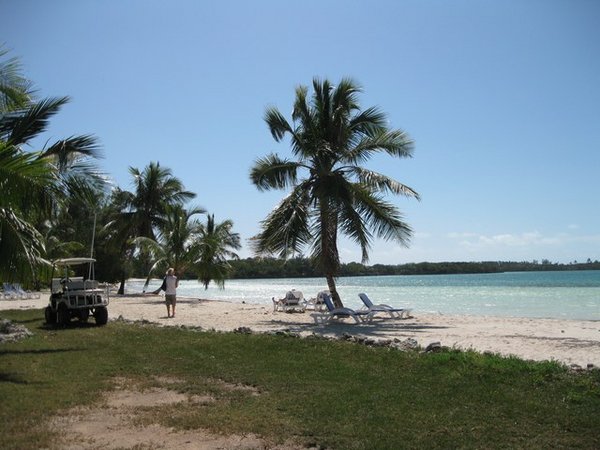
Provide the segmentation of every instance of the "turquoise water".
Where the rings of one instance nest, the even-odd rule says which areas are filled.
[[[363,305],[357,295],[365,291],[375,303],[387,303],[395,306],[412,307],[414,312],[432,313],[570,319],[600,320],[600,271],[559,271],[555,272],[519,272],[484,274],[356,277],[340,277],[337,282],[338,290],[346,306],[357,309]],[[271,305],[271,297],[283,297],[285,292],[293,288],[302,291],[306,299],[315,296],[321,290],[326,289],[325,278],[227,280],[224,291],[211,286],[207,291],[195,280],[181,280],[178,295],[210,299]],[[143,280],[129,280],[126,288],[128,293],[141,292]],[[161,285],[158,279],[151,283],[149,291]]]

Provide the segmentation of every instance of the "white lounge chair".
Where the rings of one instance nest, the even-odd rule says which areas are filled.
[[[273,296],[272,300],[273,302],[274,311],[281,311],[286,312],[295,311],[304,312],[306,308],[306,303],[303,296],[302,292],[293,289],[287,292],[284,298],[276,300]]]
[[[366,293],[360,293],[359,297],[363,302],[366,308],[366,310],[372,312],[373,314],[378,313],[384,313],[388,314],[391,318],[406,318],[410,316],[412,309],[404,308],[396,308],[389,305],[383,304],[379,304],[375,305],[369,298]]]
[[[373,314],[369,311],[356,311],[350,308],[343,307],[336,308],[333,303],[329,294],[327,293],[323,293],[322,297],[328,310],[325,312],[312,314],[317,322],[321,321],[327,323],[342,318],[353,318],[357,324],[365,321],[370,321]]]
[[[31,299],[35,298],[39,298],[39,295],[35,295],[30,291],[25,291],[22,287],[20,283],[15,283],[13,286],[16,292],[23,298]]]
[[[3,291],[4,291],[3,295],[5,299],[15,299],[26,298],[20,294],[11,283],[3,283]]]
[[[323,295],[330,295],[329,291],[325,290],[318,293],[316,297],[309,299],[306,304],[306,309],[311,309],[315,311],[327,311],[327,307],[323,299]]]

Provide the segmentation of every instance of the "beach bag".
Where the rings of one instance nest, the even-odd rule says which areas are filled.
[[[166,292],[166,277],[164,277],[163,280],[162,284],[159,289],[160,290],[162,290]]]

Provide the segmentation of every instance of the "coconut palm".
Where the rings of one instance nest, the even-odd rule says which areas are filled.
[[[251,170],[251,180],[259,190],[292,189],[261,224],[261,232],[252,239],[254,250],[259,254],[276,254],[283,258],[300,253],[305,248],[309,248],[312,257],[324,275],[336,306],[343,306],[336,289],[335,280],[340,264],[337,242],[339,231],[361,246],[363,264],[367,261],[373,237],[396,241],[407,246],[412,232],[395,205],[385,200],[385,194],[398,194],[419,199],[419,195],[411,188],[389,177],[361,166],[375,154],[384,152],[393,157],[403,158],[412,156],[413,143],[404,131],[388,128],[385,114],[375,107],[361,110],[356,98],[362,89],[351,80],[344,79],[335,87],[328,81],[314,78],[312,96],[308,98],[308,88],[304,86],[297,87],[291,123],[274,107],[266,109],[265,120],[274,139],[278,142],[289,136],[294,160],[272,154],[257,160]]]
[[[128,205],[130,210],[133,214],[133,225],[136,229],[136,235],[155,239],[157,230],[165,224],[168,208],[177,205],[182,205],[189,200],[194,198],[196,194],[185,190],[182,182],[174,176],[169,168],[161,167],[159,162],[152,162],[142,171],[136,168],[130,167],[129,171],[134,180],[135,192],[129,196]]]
[[[196,244],[200,231],[201,224],[195,216],[206,212],[198,206],[187,210],[178,204],[168,208],[164,224],[158,235],[158,241],[145,237],[139,237],[134,240],[135,244],[147,254],[153,263],[149,271],[144,288],[144,292],[152,276],[157,270],[173,267],[177,274],[184,274],[194,263],[197,257]]]
[[[197,240],[194,245],[197,258],[194,266],[200,280],[207,290],[211,281],[215,283],[218,287],[223,288],[226,279],[231,271],[231,267],[228,261],[232,259],[238,259],[238,255],[233,251],[241,248],[240,238],[239,234],[232,231],[233,223],[231,220],[226,220],[220,223],[215,223],[214,215],[207,215],[206,224],[201,224]]]
[[[142,171],[136,168],[130,167],[129,171],[133,178],[135,188],[134,192],[125,191],[117,188],[113,193],[113,219],[107,226],[113,237],[112,242],[120,247],[123,258],[121,282],[119,293],[123,293],[129,267],[136,249],[136,238],[144,237],[156,241],[158,231],[165,226],[169,209],[178,205],[182,205],[187,201],[195,197],[194,193],[185,190],[182,182],[172,174],[170,169],[163,167],[157,162],[152,162]],[[149,255],[142,253],[141,258],[149,261]],[[142,252],[146,251],[142,247]]]
[[[83,185],[98,188],[103,184],[103,179],[90,162],[90,157],[98,157],[98,147],[93,136],[74,136],[57,142],[42,150],[30,151],[31,141],[45,131],[51,118],[69,101],[68,97],[52,98],[35,101],[31,98],[30,83],[20,75],[18,61],[12,59],[7,62],[0,62],[0,186],[2,194],[0,198],[0,246],[2,257],[0,263],[0,274],[3,278],[17,276],[22,280],[28,272],[35,279],[35,266],[43,261],[44,241],[37,228],[57,211],[62,201],[76,193]],[[6,52],[0,51],[0,57]]]

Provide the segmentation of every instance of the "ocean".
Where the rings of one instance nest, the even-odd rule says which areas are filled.
[[[411,307],[414,314],[425,313],[567,319],[600,320],[600,271],[578,271],[513,272],[486,274],[342,277],[337,279],[337,287],[345,306],[356,309],[363,305],[357,294],[366,292],[374,303],[384,303],[399,307]],[[228,280],[222,290],[211,285],[207,291],[197,280],[181,280],[177,295],[234,302],[272,305],[271,298],[282,298],[288,290],[295,289],[303,292],[305,298],[315,297],[318,292],[327,288],[325,278],[296,278],[292,279],[272,279]],[[144,280],[129,279],[126,286],[126,293],[141,293]],[[157,279],[152,281],[148,291],[158,288],[162,281]]]

